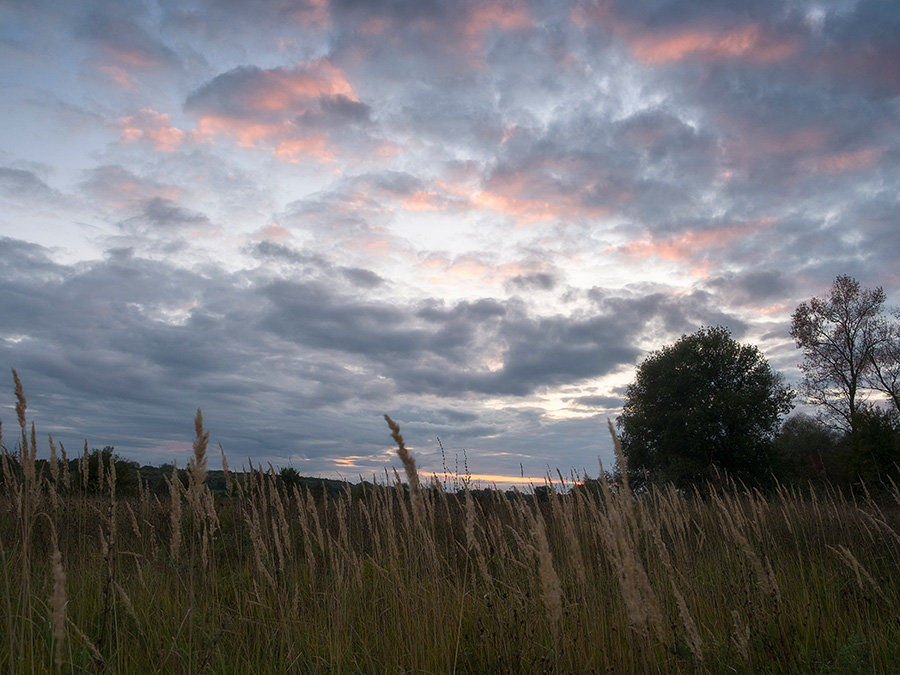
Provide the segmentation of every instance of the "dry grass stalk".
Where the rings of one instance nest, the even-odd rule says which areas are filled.
[[[98,491],[101,492],[104,490],[105,480],[105,474],[104,467],[102,459],[102,453],[98,453],[97,456],[98,478]],[[89,460],[88,465],[89,467]]]
[[[703,659],[703,644],[693,619],[690,613],[684,598],[677,586],[674,579],[671,579],[671,585],[678,607],[680,616],[688,636],[691,651],[697,661],[702,663]]]
[[[473,550],[476,544],[474,531],[475,519],[475,513],[474,500],[467,486],[464,491],[465,497],[466,524],[465,526],[466,546],[469,551]]]
[[[64,445],[60,442],[60,450],[62,465],[62,469],[61,473],[63,486],[67,489],[70,487],[70,478],[67,454]]]
[[[107,474],[111,499],[115,502],[115,490],[117,478],[114,457],[111,453],[109,459],[109,466]],[[102,455],[100,461],[102,465]]]
[[[627,464],[621,443],[615,431],[612,421],[608,418],[608,428],[613,440],[616,455],[619,465],[624,493],[630,497],[630,486],[628,477]]]
[[[604,547],[616,571],[630,623],[636,628],[644,628],[648,625],[652,627],[663,642],[667,641],[663,626],[662,613],[656,595],[651,586],[645,569],[637,555],[628,535],[628,528],[625,515],[617,508],[612,508],[597,522]]]
[[[133,603],[125,590],[118,582],[114,581],[113,584],[118,594],[120,599],[126,610],[135,622],[139,624],[140,620],[135,610]]]
[[[732,538],[739,546],[753,567],[759,585],[763,593],[776,599],[780,599],[780,590],[774,577],[774,573],[770,573],[769,569],[766,569],[750,545],[748,540],[735,521],[733,514],[737,512],[737,507],[733,505],[729,507],[718,494],[713,497],[713,502],[717,507],[726,525],[723,529],[730,534]]]
[[[2,421],[0,421],[0,463],[2,463],[3,484],[8,490],[13,477],[11,465],[11,459],[8,450],[2,443]]]
[[[306,505],[308,515],[314,526],[317,544],[321,555],[325,555],[326,549],[323,530],[320,521],[317,507],[313,498],[311,491],[307,489],[305,492]]]
[[[199,514],[202,510],[201,493],[204,489],[207,472],[207,449],[209,433],[204,431],[201,411],[198,407],[194,422],[195,426],[195,438],[193,444],[193,456],[189,462],[188,467],[190,479],[190,502],[194,511]]]
[[[745,661],[749,661],[749,644],[751,635],[750,626],[743,622],[737,609],[732,609],[732,614],[735,630],[733,638],[739,652]]]
[[[48,435],[48,439],[50,451],[49,467],[52,481],[55,485],[58,481],[59,477],[59,460],[56,446],[53,440],[52,435]]]
[[[587,582],[586,577],[586,570],[581,546],[576,535],[574,527],[575,518],[572,512],[572,500],[564,501],[558,498],[553,501],[555,520],[562,523],[562,529],[568,551],[568,559],[573,560],[576,579],[580,587],[584,588]]]
[[[16,398],[15,408],[18,422],[21,430],[21,436],[20,459],[25,470],[25,464],[28,458],[28,448],[27,431],[26,414],[27,404],[22,385],[16,370],[12,369],[14,381],[14,394]]]
[[[536,546],[539,565],[543,603],[550,621],[551,628],[555,641],[559,636],[559,630],[562,617],[562,591],[559,578],[554,567],[543,518],[538,509],[534,517],[532,531]]]
[[[55,662],[57,669],[61,669],[64,645],[66,636],[65,624],[66,618],[66,578],[64,569],[62,565],[62,558],[58,543],[55,527],[51,527],[51,539],[52,547],[51,562],[53,578],[51,602],[51,621],[55,651]]]
[[[65,619],[71,627],[87,646],[97,667],[98,671],[105,671],[107,667],[105,660],[102,655],[93,642],[70,618]]]
[[[269,557],[268,551],[263,538],[260,520],[260,515],[256,507],[255,501],[250,500],[250,510],[245,512],[245,520],[248,526],[256,563],[259,570],[273,589],[276,586],[275,581],[264,562],[264,558]]]
[[[874,579],[848,548],[843,545],[839,545],[837,549],[830,546],[827,547],[836,553],[854,573],[860,590],[864,590],[863,583],[863,577],[880,596],[884,597],[884,593]]]
[[[170,546],[170,553],[173,559],[178,560],[181,542],[181,486],[177,471],[177,462],[173,462],[172,476],[166,478],[169,486],[171,503],[170,514],[171,531]]]
[[[231,495],[232,487],[232,480],[230,476],[229,468],[226,456],[223,448],[220,442],[219,446],[222,460],[222,466],[225,482],[226,488],[226,492]]]
[[[419,524],[424,524],[425,516],[425,510],[424,501],[421,492],[419,478],[417,472],[415,460],[405,445],[404,439],[400,433],[399,425],[395,422],[385,413],[384,417],[391,431],[391,435],[398,447],[398,453],[404,466],[410,488],[413,514],[416,520]]]
[[[82,487],[84,491],[87,491],[89,483],[89,458],[88,443],[85,438],[83,452],[79,459],[79,467],[82,479]]]

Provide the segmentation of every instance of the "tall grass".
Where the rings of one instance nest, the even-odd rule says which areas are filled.
[[[229,491],[214,496],[205,485],[208,435],[199,412],[186,485],[174,470],[164,499],[141,488],[139,496],[124,498],[116,494],[115,464],[104,467],[103,495],[84,492],[83,476],[69,476],[51,443],[48,468],[36,469],[37,436],[27,427],[25,398],[17,379],[18,451],[3,450],[3,482],[0,497],[0,576],[5,592],[0,600],[0,671],[9,672],[457,672],[587,671],[644,672],[896,672],[900,657],[900,545],[897,488],[887,504],[833,490],[781,489],[767,496],[724,481],[699,495],[663,488],[635,495],[626,486],[562,489],[550,483],[546,495],[465,490],[454,492],[421,483],[396,423],[388,421],[412,490],[399,482],[362,485],[331,499],[282,482],[271,467],[229,474]]]

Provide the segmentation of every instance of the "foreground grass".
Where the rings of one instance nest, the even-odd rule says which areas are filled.
[[[82,476],[65,472],[51,444],[51,471],[36,474],[34,434],[27,438],[22,397],[22,451],[14,459],[4,452],[0,512],[0,632],[0,671],[9,672],[492,672],[897,672],[900,661],[899,491],[887,496],[895,503],[847,497],[836,491],[781,490],[767,496],[730,485],[699,496],[663,489],[635,496],[626,489],[550,491],[547,500],[521,494],[446,492],[437,486],[405,488],[398,483],[326,500],[285,484],[271,472],[254,471],[231,483],[227,494],[213,496],[205,485],[206,437],[199,414],[189,482],[172,479],[165,499],[144,492],[127,500],[116,496],[114,474],[105,476],[103,495],[86,495],[78,489]]]

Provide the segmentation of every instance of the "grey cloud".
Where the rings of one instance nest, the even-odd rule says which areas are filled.
[[[129,55],[127,62],[130,67],[143,68],[165,67],[181,69],[181,61],[175,53],[161,41],[153,37],[143,28],[131,20],[115,16],[109,13],[94,12],[85,16],[77,31],[78,36],[91,42],[98,44],[111,51],[113,57],[125,59],[124,55]]]
[[[532,291],[537,290],[546,291],[553,290],[557,285],[558,281],[555,275],[546,273],[535,273],[524,275],[518,275],[512,278],[508,284],[512,289],[520,291]]]
[[[306,263],[311,261],[309,256],[284,245],[269,241],[263,241],[253,245],[250,249],[251,254],[263,259],[268,259],[281,260],[293,263]]]
[[[616,396],[591,395],[593,396],[582,396],[564,399],[578,408],[599,409],[614,409],[621,408],[623,402],[623,398]]]
[[[99,201],[106,205],[120,206],[132,202],[136,203],[142,201],[148,203],[161,194],[173,191],[174,187],[137,174],[121,165],[102,165],[87,171],[85,177],[79,185],[79,189],[90,199]]]
[[[703,326],[727,326],[737,338],[743,335],[749,327],[746,321],[722,308],[716,296],[702,289],[695,289],[687,295],[672,296],[665,287],[638,284],[627,287],[626,291],[613,294],[603,289],[593,288],[587,294],[592,299],[599,312],[612,316],[625,325],[649,325],[644,337],[649,337],[658,342],[670,341],[682,334],[691,333]]]
[[[789,278],[781,270],[751,270],[725,275],[709,281],[707,285],[716,292],[717,296],[735,303],[774,303],[791,296],[795,284],[794,280]]]
[[[305,131],[339,129],[348,134],[352,128],[368,126],[373,109],[364,102],[354,100],[343,94],[328,95],[329,80],[334,74],[328,70],[319,73],[319,66],[315,64],[308,67],[285,68],[281,67],[266,69],[251,65],[238,67],[216,76],[189,94],[184,105],[186,112],[222,116],[238,120],[274,124],[294,122],[296,127]],[[319,81],[321,92],[310,84]]]
[[[339,95],[334,97],[325,97],[320,100],[320,103],[323,115],[328,119],[336,119],[352,122],[367,122],[370,120],[371,110],[370,106],[362,102],[352,100],[344,96]]]
[[[180,227],[190,225],[209,224],[209,219],[204,214],[181,207],[170,200],[159,197],[155,197],[144,202],[141,206],[141,213],[136,218],[157,227]]]
[[[56,193],[44,181],[31,171],[6,167],[0,167],[0,191],[6,198],[19,198],[25,195],[34,198],[52,196]]]
[[[360,268],[342,268],[341,272],[351,283],[359,287],[366,288],[372,288],[385,284],[385,279],[377,274],[369,270]]]
[[[17,278],[36,283],[42,283],[51,278],[58,277],[67,271],[65,267],[52,262],[49,250],[39,245],[7,237],[0,237],[0,278]]]
[[[253,104],[266,90],[265,76],[267,72],[258,66],[240,66],[217,76],[191,93],[185,101],[185,109],[189,111],[212,112],[243,117],[265,116]],[[275,73],[287,73],[285,69],[275,69]]]

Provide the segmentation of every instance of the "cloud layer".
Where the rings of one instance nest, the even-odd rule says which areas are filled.
[[[465,449],[477,473],[540,475],[548,466],[596,470],[596,457],[611,461],[604,418],[615,416],[633,369],[647,351],[703,325],[726,324],[738,338],[760,344],[776,366],[791,376],[798,359],[787,331],[790,312],[801,300],[824,292],[836,274],[850,274],[898,299],[898,128],[900,11],[889,2],[820,3],[570,2],[388,2],[316,1],[114,3],[92,0],[61,8],[47,1],[5,8],[0,50],[5,89],[0,147],[0,311],[0,361],[23,375],[38,425],[69,443],[111,444],[139,461],[183,460],[197,406],[229,454],[325,474],[379,471],[393,460],[380,413],[395,415],[428,468],[440,470],[436,436],[455,454]]]

